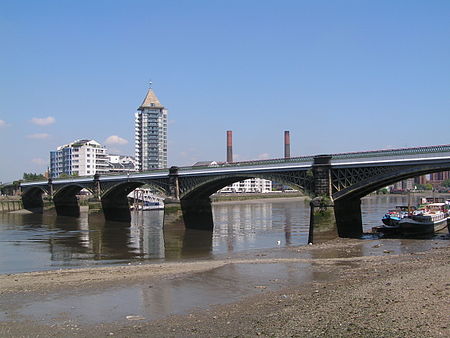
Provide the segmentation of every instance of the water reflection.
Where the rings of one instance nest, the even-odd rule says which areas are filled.
[[[274,203],[264,202],[218,204],[214,206],[215,227],[213,232],[186,229],[181,222],[168,223],[163,227],[163,211],[157,210],[132,214],[132,224],[116,222],[105,222],[101,215],[89,215],[83,212],[79,218],[56,216],[54,212],[39,214],[0,214],[0,273],[8,273],[72,267],[134,262],[145,260],[177,260],[181,259],[210,258],[216,255],[251,249],[273,248],[279,245],[300,245],[306,243],[309,217],[304,201],[295,201]]]
[[[10,273],[62,268],[146,261],[150,260],[163,261],[200,258],[205,259],[253,249],[268,249],[280,246],[303,245],[307,243],[309,224],[309,204],[303,200],[294,199],[274,202],[261,200],[252,202],[221,203],[213,205],[214,221],[214,232],[185,229],[183,224],[175,222],[166,224],[163,228],[163,211],[154,210],[132,215],[132,223],[105,222],[101,215],[89,215],[83,212],[80,218],[60,217],[51,212],[40,214],[0,214],[0,273]],[[362,200],[362,211],[364,231],[368,231],[374,226],[380,225],[381,218],[388,208],[409,202],[407,196],[388,195],[367,197]],[[328,253],[324,251],[316,258],[357,256],[369,253],[373,249],[363,246],[354,252]],[[408,241],[391,250],[401,253],[408,247]]]
[[[293,245],[306,244],[309,227],[309,205],[303,200],[292,200],[294,201],[274,202],[267,202],[261,201],[250,203],[228,203],[218,204],[214,206],[214,217],[215,225],[213,242],[213,246],[223,252],[232,252],[236,250],[259,248],[271,248],[277,246],[278,244],[286,246]]]

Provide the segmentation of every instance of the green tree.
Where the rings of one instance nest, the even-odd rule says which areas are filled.
[[[77,177],[79,176],[78,173],[75,173],[70,175],[66,173],[63,173],[59,175],[59,178],[68,178]]]
[[[383,188],[378,190],[375,192],[378,194],[388,194],[389,192],[387,188]]]
[[[417,184],[417,189],[420,190],[433,190],[433,188],[432,184],[428,183],[429,184]]]
[[[37,181],[46,180],[46,178],[45,176],[41,174],[31,173],[23,173],[23,180],[26,181]]]
[[[444,181],[440,184],[445,187],[449,187],[450,189],[450,179],[448,179]]]

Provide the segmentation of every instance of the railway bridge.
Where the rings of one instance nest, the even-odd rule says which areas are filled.
[[[116,221],[131,221],[131,216],[127,196],[133,190],[144,185],[150,185],[166,197],[165,204],[180,203],[184,223],[187,228],[212,230],[214,226],[210,199],[210,195],[228,185],[245,179],[257,177],[279,182],[300,190],[313,198],[311,205],[311,232],[316,226],[315,216],[317,210],[334,210],[334,219],[339,237],[359,237],[362,233],[361,198],[381,188],[401,180],[436,172],[450,170],[450,145],[420,147],[335,154],[219,164],[213,167],[174,167],[124,175],[106,175],[21,183],[23,205],[27,209],[38,212],[43,210],[43,193],[47,194],[53,202],[58,215],[79,217],[80,209],[76,195],[83,189],[89,190],[101,203],[105,219]]]

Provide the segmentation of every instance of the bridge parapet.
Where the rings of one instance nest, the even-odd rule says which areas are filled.
[[[425,155],[425,157],[431,157],[437,154],[444,154],[450,157],[450,145],[441,145],[437,146],[431,146],[408,148],[391,149],[357,152],[341,153],[333,154],[333,160],[363,159],[368,159],[372,158],[375,159],[395,157],[406,158],[413,157],[417,157],[417,155]]]

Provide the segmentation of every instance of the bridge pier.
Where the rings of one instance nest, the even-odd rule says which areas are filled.
[[[54,194],[52,186],[50,184],[50,194],[52,197],[56,212],[58,216],[80,217],[80,209],[77,197],[77,195],[81,189],[81,188],[77,186],[73,186],[63,190],[58,193]]]
[[[131,222],[131,214],[129,208],[128,201],[125,199],[125,203],[117,201],[111,203],[108,201],[106,202],[102,200],[102,207],[105,219],[105,220],[109,221],[124,222]]]
[[[334,207],[337,229],[339,237],[347,237],[354,238],[361,237],[363,233],[362,222],[361,206],[361,202],[360,198],[354,198],[350,199],[335,200]]]
[[[209,197],[204,198],[188,199],[181,199],[180,201],[185,227],[189,229],[206,230],[212,231],[214,226],[213,221],[212,206]]]
[[[316,197],[310,203],[310,225],[309,230],[308,243],[315,243],[335,238],[338,236],[336,228],[336,221],[334,211],[334,204],[330,198]]]
[[[105,219],[105,220],[109,221],[124,222],[131,222],[131,214],[126,192],[118,194],[110,195],[101,199],[101,203]]]
[[[78,201],[75,195],[71,195],[67,196],[64,196],[60,198],[55,197],[53,200],[57,216],[61,216],[78,217],[80,216],[80,207],[78,203]]]
[[[311,243],[329,239],[336,238],[337,236],[335,215],[334,214],[334,205],[331,193],[331,160],[332,156],[328,155],[320,155],[314,157],[314,161],[312,166],[313,180],[313,191],[315,196],[310,203],[310,225],[308,242]]]

